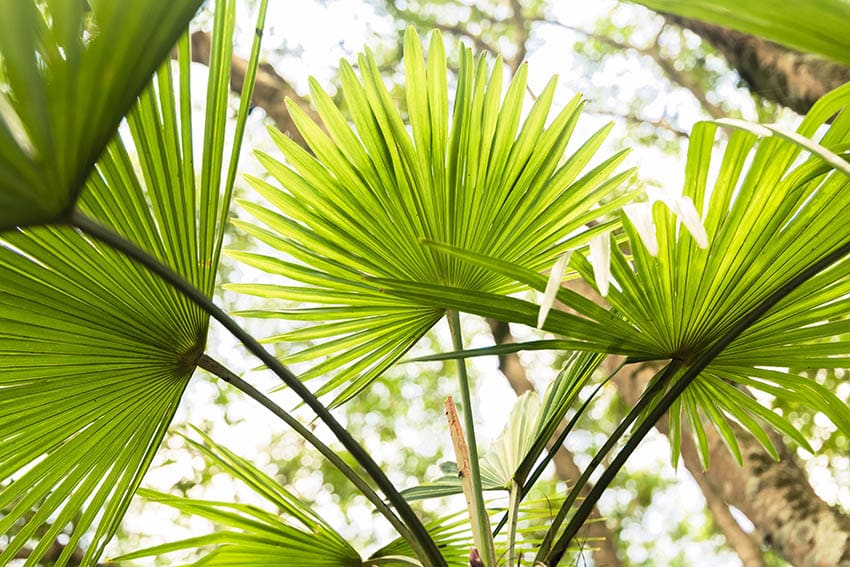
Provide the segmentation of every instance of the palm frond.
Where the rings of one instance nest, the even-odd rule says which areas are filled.
[[[203,517],[215,523],[217,527],[214,533],[156,546],[127,554],[115,559],[121,561],[165,554],[181,550],[194,550],[214,546],[192,565],[274,565],[300,567],[349,567],[362,564],[359,555],[334,529],[307,505],[250,462],[213,441],[210,437],[196,430],[203,443],[185,437],[189,445],[202,454],[207,463],[220,467],[223,472],[242,482],[268,504],[266,508],[254,505],[183,498],[151,490],[142,489],[138,492],[149,501],[167,505],[187,514]]]
[[[684,414],[698,431],[703,416],[714,426],[740,460],[727,418],[747,428],[772,451],[762,428],[765,424],[779,429],[807,448],[806,442],[788,423],[758,404],[736,386],[759,390],[775,396],[795,397],[829,416],[846,434],[850,434],[850,410],[822,388],[780,368],[829,368],[846,361],[846,351],[829,340],[846,333],[848,305],[847,287],[850,258],[840,252],[850,239],[850,230],[840,215],[850,204],[850,168],[844,158],[850,139],[850,88],[843,86],[818,102],[795,133],[727,121],[722,124],[736,128],[731,134],[712,188],[708,182],[717,123],[698,123],[691,137],[684,194],[694,201],[712,244],[702,250],[660,206],[652,210],[658,237],[657,257],[641,244],[640,230],[626,218],[623,223],[632,243],[631,261],[618,249],[613,250],[612,271],[620,289],[611,289],[607,299],[634,330],[630,339],[643,345],[627,355],[643,359],[676,359],[688,366],[730,336],[736,337],[715,356],[673,410]],[[785,296],[752,323],[747,323],[750,312],[778,293]],[[585,278],[591,276],[591,266],[579,257],[574,263]],[[838,259],[812,276],[813,266],[838,253]]]
[[[335,393],[334,405],[351,397],[394,362],[443,316],[446,305],[435,292],[433,302],[424,302],[395,288],[393,281],[413,287],[435,285],[470,293],[489,293],[498,298],[520,288],[511,279],[461,261],[422,241],[435,241],[484,253],[538,272],[548,269],[559,255],[586,242],[586,223],[616,210],[626,201],[613,195],[627,174],[615,173],[625,153],[617,153],[583,174],[610,128],[603,128],[563,162],[562,157],[584,103],[576,97],[549,121],[555,90],[554,79],[540,94],[523,121],[522,112],[527,70],[521,66],[502,99],[502,61],[475,60],[469,49],[461,50],[457,90],[450,110],[445,49],[439,32],[432,33],[427,65],[418,36],[410,29],[405,38],[405,74],[409,126],[405,123],[387,91],[373,57],[368,52],[358,60],[360,79],[346,62],[341,67],[342,91],[353,125],[314,81],[311,90],[324,130],[293,104],[289,109],[312,154],[278,132],[271,133],[288,164],[261,153],[259,159],[283,189],[257,178],[249,181],[271,206],[243,202],[241,206],[263,225],[243,222],[238,226],[273,249],[275,256],[234,251],[235,258],[279,278],[276,283],[232,284],[229,288],[243,293],[307,306],[274,312],[283,319],[310,319],[315,325],[269,338],[270,342],[322,339],[320,343],[286,359],[290,362],[324,359],[301,377],[305,379],[335,372],[318,390],[319,394]]]
[[[34,546],[29,562],[34,564],[61,531],[74,526],[59,565],[63,565],[84,536],[90,537],[84,563],[94,563],[117,527],[166,430],[207,339],[208,316],[154,275],[120,254],[67,227],[40,227],[7,231],[0,240],[0,483],[0,507],[11,509],[0,521],[0,533],[9,533],[10,541],[0,553],[0,564],[5,564],[46,522],[49,527]],[[223,132],[211,130],[227,116],[228,80],[210,81],[206,113],[207,142],[202,157],[200,185],[195,179],[188,39],[184,35],[178,46],[177,78],[171,63],[164,64],[126,119],[131,137],[114,136],[87,182],[79,207],[185,277],[206,294],[211,295],[232,182],[218,178],[225,143]],[[216,58],[211,73],[229,71],[235,2],[219,2],[215,13]],[[9,530],[31,510],[35,511],[19,531]],[[232,152],[231,167],[235,167],[238,147]],[[237,129],[244,126],[244,112]]]
[[[85,2],[76,0],[40,2],[26,0],[8,3],[0,20],[0,230],[57,221],[72,208],[86,181],[94,164],[126,113],[200,5],[201,0],[192,0],[175,4],[166,0],[137,3],[119,3],[102,0]]]
[[[349,567],[362,564],[419,565],[416,556],[406,541],[399,538],[378,549],[365,561],[332,526],[313,511],[310,507],[249,461],[218,444],[201,431],[194,430],[201,440],[197,441],[184,436],[191,447],[200,453],[208,464],[217,466],[226,474],[241,482],[263,501],[264,505],[244,504],[185,498],[145,489],[140,489],[139,494],[149,501],[169,506],[187,514],[205,518],[216,524],[216,532],[147,548],[116,557],[115,561],[128,561],[140,558],[166,555],[178,551],[200,552],[200,557],[189,565],[265,565],[333,567]],[[469,563],[469,551],[474,542],[465,510],[439,517],[425,525],[449,566],[466,567]],[[542,498],[537,496],[520,507],[518,552],[531,556],[542,534],[541,526],[551,519],[560,504],[560,497]],[[508,543],[504,534],[497,539],[498,551],[503,555]],[[488,511],[494,515],[503,514],[504,508],[494,501]]]
[[[806,442],[787,421],[755,402],[747,392],[724,386],[745,386],[774,396],[795,398],[828,415],[845,434],[850,433],[850,410],[824,389],[781,368],[828,368],[845,366],[850,261],[842,251],[850,239],[850,231],[839,215],[848,205],[850,122],[850,88],[842,87],[820,100],[795,132],[727,120],[719,123],[734,128],[710,188],[709,177],[718,122],[699,123],[691,136],[683,196],[690,199],[703,222],[710,245],[704,249],[668,209],[655,202],[649,215],[620,215],[633,252],[628,257],[619,246],[612,247],[612,285],[606,297],[613,309],[605,310],[567,288],[558,289],[556,298],[580,316],[557,310],[550,312],[543,328],[566,336],[563,341],[531,343],[528,348],[568,347],[622,354],[633,360],[677,360],[686,367],[732,336],[672,410],[671,423],[680,426],[683,412],[699,433],[705,416],[738,455],[728,419],[738,422],[773,451],[762,428],[769,425],[785,433],[806,448]],[[534,326],[535,305],[514,297],[511,306],[486,294],[472,295],[393,283],[393,289],[423,300],[441,294],[448,307],[483,314],[503,303],[500,317]],[[470,264],[502,274],[543,293],[547,278],[518,264],[454,246],[432,245]],[[582,254],[573,254],[569,265],[590,282],[595,270]],[[778,294],[784,298],[755,320],[748,320],[755,309]],[[447,357],[495,352],[491,349],[476,353],[450,353]],[[825,261],[827,267],[810,272]]]

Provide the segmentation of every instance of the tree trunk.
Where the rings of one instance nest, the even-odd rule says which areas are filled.
[[[801,53],[760,38],[697,20],[675,16],[665,15],[667,21],[693,31],[720,52],[738,73],[751,91],[766,99],[776,102],[804,115],[819,97],[850,80],[850,68],[815,55]]]
[[[850,567],[850,517],[831,507],[817,496],[809,483],[805,472],[777,434],[770,434],[780,456],[780,461],[774,461],[750,434],[732,424],[742,453],[743,465],[739,467],[717,432],[711,427],[706,428],[710,451],[710,467],[707,472],[702,470],[696,447],[690,437],[684,435],[681,449],[682,459],[695,480],[714,494],[720,494],[726,503],[737,508],[747,516],[761,535],[764,543],[793,565],[800,567]],[[622,396],[631,406],[636,402],[648,381],[661,365],[642,365],[620,373],[614,380]],[[668,425],[666,416],[655,425],[657,429],[667,436]],[[740,554],[739,541],[730,542]]]

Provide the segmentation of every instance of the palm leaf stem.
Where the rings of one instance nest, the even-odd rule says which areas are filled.
[[[219,362],[208,355],[204,353],[197,362],[199,367],[230,384],[253,399],[287,424],[323,455],[333,465],[363,494],[390,523],[407,542],[415,541],[409,530],[394,512],[360,475],[349,466],[340,456],[324,443],[295,418],[261,392],[245,381]]]
[[[469,380],[465,359],[458,357],[457,362],[458,379],[461,396],[466,443],[468,449],[473,502],[477,519],[473,524],[476,528],[474,535],[476,545],[483,556],[483,562],[485,566],[495,566],[495,551],[490,531],[490,524],[483,496],[478,452],[474,426]],[[452,338],[453,347],[456,351],[463,350],[463,338],[458,310],[448,310],[446,314]]]
[[[523,487],[521,483],[513,480],[510,486],[509,506],[507,512],[508,523],[507,558],[507,565],[511,566],[516,564],[515,553],[515,543],[519,512],[519,507],[522,497],[522,491]]]
[[[619,365],[601,382],[594,389],[572,417],[560,433],[551,444],[551,448],[530,474],[528,473],[535,460],[525,459],[518,468],[514,478],[517,482],[521,482],[520,503],[533,487],[566,439],[569,433],[573,431],[578,421],[604,386],[609,383],[629,359],[623,358]],[[508,514],[506,511],[493,531],[493,537],[495,538],[508,520]]]
[[[608,438],[605,443],[597,452],[567,496],[549,527],[539,548],[535,564],[541,562],[542,557],[549,557],[554,551],[552,544],[571,507],[575,502],[592,474],[608,454],[626,433],[631,424],[643,413],[648,410],[651,404],[682,365],[682,361],[674,360],[669,363],[660,377],[649,386],[632,409]],[[593,486],[592,492],[602,485],[604,491],[603,478]],[[560,538],[557,543],[561,542]]]
[[[588,494],[556,543],[542,562],[546,565],[555,565],[559,562],[573,538],[589,516],[593,508],[606,488],[617,474],[631,454],[657,422],[684,391],[717,356],[743,332],[755,323],[771,308],[805,282],[850,253],[850,240],[842,245],[793,277],[745,315],[723,336],[689,365],[687,369],[638,425],[623,447],[603,473],[597,483]],[[680,361],[675,360],[668,366],[668,370],[673,367]],[[655,385],[662,383],[660,378]],[[542,554],[538,554],[538,562]]]
[[[629,359],[623,358],[616,368],[602,381],[596,387],[582,404],[551,445],[552,449],[529,475],[535,460],[529,455],[522,461],[515,474],[515,479],[523,484],[522,497],[526,496],[542,473],[566,439],[567,435],[573,430],[578,421],[604,386],[610,382],[613,378],[626,363]]]
[[[108,228],[85,216],[77,208],[68,213],[66,222],[88,236],[100,241],[139,263],[179,291],[220,323],[254,355],[270,369],[309,406],[375,482],[408,527],[414,539],[410,544],[420,557],[436,567],[444,567],[446,563],[435,543],[418,517],[378,465],[364,449],[333,416],[330,412],[297,377],[210,299],[182,277],[137,246]]]

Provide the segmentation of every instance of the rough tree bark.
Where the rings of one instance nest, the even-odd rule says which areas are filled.
[[[818,98],[850,80],[850,68],[816,55],[802,53],[763,39],[697,20],[675,16],[665,15],[667,21],[690,30],[709,43],[726,58],[729,63],[739,74],[750,90],[764,98],[776,102],[801,114],[806,113]]]

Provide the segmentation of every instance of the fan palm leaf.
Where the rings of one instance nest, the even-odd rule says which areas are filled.
[[[0,553],[0,564],[5,564],[47,523],[27,561],[34,565],[60,532],[74,526],[58,565],[66,563],[84,535],[90,538],[83,563],[93,564],[117,527],[170,422],[206,341],[208,316],[164,282],[119,253],[65,226],[48,226],[7,231],[0,240],[0,479],[0,507],[10,510],[0,521],[0,533],[9,533],[10,541]],[[212,291],[248,99],[244,97],[227,179],[220,174],[225,145],[222,125],[228,114],[228,77],[236,3],[219,2],[214,15],[214,48],[207,100],[200,180],[195,177],[188,37],[179,41],[177,71],[166,62],[127,116],[129,135],[113,137],[90,176],[78,204],[81,211],[122,235],[177,272],[209,296]],[[27,524],[11,530],[27,514]],[[256,65],[258,49],[255,45],[252,65]]]
[[[708,455],[701,422],[704,413],[740,460],[729,418],[734,419],[772,450],[762,428],[764,422],[776,426],[776,416],[753,401],[741,386],[787,395],[798,395],[831,418],[845,434],[850,434],[850,411],[829,392],[780,369],[766,368],[764,349],[747,355],[756,330],[766,330],[777,355],[796,346],[807,366],[817,367],[827,356],[820,343],[844,332],[845,310],[828,318],[819,317],[847,298],[835,290],[844,284],[850,253],[850,230],[840,220],[846,204],[850,167],[842,157],[850,131],[850,88],[843,86],[818,101],[796,132],[729,121],[724,123],[739,129],[731,135],[712,188],[708,188],[709,168],[717,123],[698,124],[691,137],[684,192],[697,204],[712,243],[708,250],[697,250],[670,218],[653,210],[652,218],[658,230],[657,257],[648,253],[656,247],[642,247],[637,235],[652,232],[624,222],[633,244],[634,257],[631,263],[617,250],[613,273],[621,288],[609,296],[611,303],[634,321],[646,337],[646,354],[665,352],[672,361],[655,379],[628,417],[643,416],[552,547],[550,535],[541,547],[536,561],[556,565],[605,488],[658,419],[669,410],[675,459],[677,455],[682,416],[686,415],[696,431],[705,463]],[[724,354],[736,349],[735,371],[727,372]],[[806,159],[801,155],[803,148],[811,154]]]
[[[737,385],[760,390],[772,396],[797,399],[824,413],[844,432],[850,432],[850,412],[833,394],[816,383],[781,370],[785,368],[829,368],[846,365],[847,279],[850,263],[842,251],[850,235],[839,214],[847,204],[850,168],[843,157],[850,141],[850,114],[845,109],[850,100],[850,88],[841,87],[817,103],[796,132],[732,121],[720,121],[733,130],[711,186],[709,180],[717,122],[699,123],[691,136],[683,196],[693,200],[711,243],[703,249],[664,206],[648,203],[630,205],[632,216],[623,213],[624,228],[631,242],[631,258],[618,247],[612,248],[611,262],[613,281],[606,298],[613,308],[606,311],[570,290],[560,288],[556,298],[584,317],[581,336],[570,315],[556,310],[549,314],[545,328],[566,335],[566,339],[509,346],[511,350],[527,348],[584,348],[626,355],[631,360],[676,360],[686,369],[698,361],[708,363],[674,406],[671,416],[674,462],[678,456],[680,413],[687,416],[700,438],[703,416],[713,423],[739,461],[740,456],[726,416],[734,418],[776,455],[762,426],[770,424],[807,448],[806,440],[783,418],[752,399],[747,391],[731,387]],[[546,278],[525,268],[478,253],[442,245],[443,250],[465,261],[509,276],[543,292]],[[533,325],[534,306],[517,298],[513,320]],[[593,266],[581,255],[574,255],[570,264],[588,281],[593,280]],[[482,313],[487,310],[455,294],[447,307]],[[752,318],[761,304],[783,298],[763,314]],[[646,207],[647,214],[634,215],[633,207]],[[705,464],[708,453],[705,443],[699,443]],[[818,144],[808,139],[823,129]],[[497,350],[487,349],[474,354],[491,354]],[[800,150],[811,152],[805,160]]]
[[[314,512],[309,506],[252,463],[219,444],[203,433],[195,430],[201,441],[186,438],[189,445],[201,454],[208,465],[215,466],[250,489],[264,505],[232,503],[185,498],[145,489],[138,491],[147,500],[172,507],[186,514],[207,519],[217,525],[213,533],[167,543],[139,550],[117,557],[115,561],[126,561],[184,551],[197,552],[201,557],[189,565],[198,566],[247,566],[276,565],[285,566],[348,567],[360,565],[421,565],[408,543],[401,537],[380,548],[365,560],[329,523]],[[426,525],[448,565],[462,567],[469,566],[469,551],[473,541],[468,519],[463,511],[439,517]],[[531,553],[540,535],[539,525],[552,516],[559,500],[532,500],[520,507],[522,521],[518,532],[522,537],[519,550]],[[499,514],[504,510],[494,505],[490,513]],[[505,546],[504,538],[499,538],[500,545]]]
[[[85,183],[96,160],[155,69],[167,55],[202,1],[194,0],[175,4],[166,0],[138,3],[118,3],[105,0],[50,0],[45,2],[21,1],[6,3],[0,23],[0,231],[15,227],[57,221],[72,208]]]
[[[714,425],[740,462],[741,457],[725,416],[729,415],[750,431],[775,454],[760,424],[772,424],[807,448],[807,443],[790,425],[731,385],[746,386],[775,396],[796,398],[827,414],[842,431],[850,435],[850,411],[830,392],[816,383],[770,367],[832,367],[847,355],[828,339],[845,335],[847,307],[847,273],[850,263],[840,250],[850,239],[850,232],[840,218],[840,211],[849,204],[850,166],[832,152],[844,152],[850,139],[850,89],[843,87],[820,100],[795,133],[729,122],[725,125],[743,127],[732,133],[712,188],[708,182],[716,124],[706,122],[694,128],[686,170],[685,195],[695,201],[712,245],[703,251],[662,211],[656,208],[653,217],[658,236],[658,255],[653,257],[639,242],[638,231],[630,221],[623,222],[633,244],[633,258],[630,263],[619,250],[613,250],[612,273],[623,289],[612,289],[607,299],[637,330],[633,339],[645,342],[642,351],[630,353],[633,357],[680,360],[687,368],[724,341],[728,342],[710,361],[673,409],[672,425],[679,426],[678,411],[685,413],[699,434],[701,414]],[[748,319],[757,307],[781,293],[785,297],[752,322]],[[809,140],[827,120],[831,123],[819,138],[819,145]],[[838,253],[831,265],[816,270],[812,267]],[[590,266],[578,259],[579,270],[588,277]],[[708,452],[705,443],[700,443],[706,465]],[[810,150],[811,156],[804,159],[800,150]]]
[[[443,316],[445,309],[438,294],[430,303],[405,293],[389,293],[392,281],[418,290],[434,285],[498,298],[519,288],[510,279],[460,261],[421,242],[433,240],[484,251],[536,271],[544,270],[564,251],[586,244],[593,236],[612,228],[609,221],[587,230],[586,224],[619,208],[629,198],[614,193],[628,173],[614,173],[625,153],[615,154],[582,175],[609,130],[605,126],[563,162],[562,156],[581,112],[582,100],[575,98],[547,123],[555,92],[554,79],[541,93],[523,121],[522,104],[526,87],[526,66],[520,68],[502,97],[502,64],[498,59],[491,68],[483,57],[475,61],[469,49],[462,49],[455,101],[449,104],[446,57],[440,33],[432,33],[427,64],[417,35],[409,29],[405,37],[406,98],[409,124],[405,124],[389,95],[373,57],[368,52],[359,58],[360,79],[348,63],[341,63],[342,92],[352,118],[352,125],[324,91],[312,81],[312,93],[324,130],[294,105],[289,108],[312,154],[275,130],[271,135],[288,162],[284,164],[263,153],[258,157],[283,190],[258,177],[248,180],[270,205],[242,202],[242,207],[262,224],[239,222],[238,226],[273,249],[275,255],[241,251],[229,252],[237,259],[280,278],[274,283],[230,284],[229,289],[275,300],[308,304],[290,309],[245,311],[241,314],[312,322],[312,326],[269,337],[268,342],[320,340],[285,360],[291,363],[321,359],[301,376],[303,380],[335,372],[318,390],[319,394],[336,393],[333,404],[343,403],[394,362]]]

